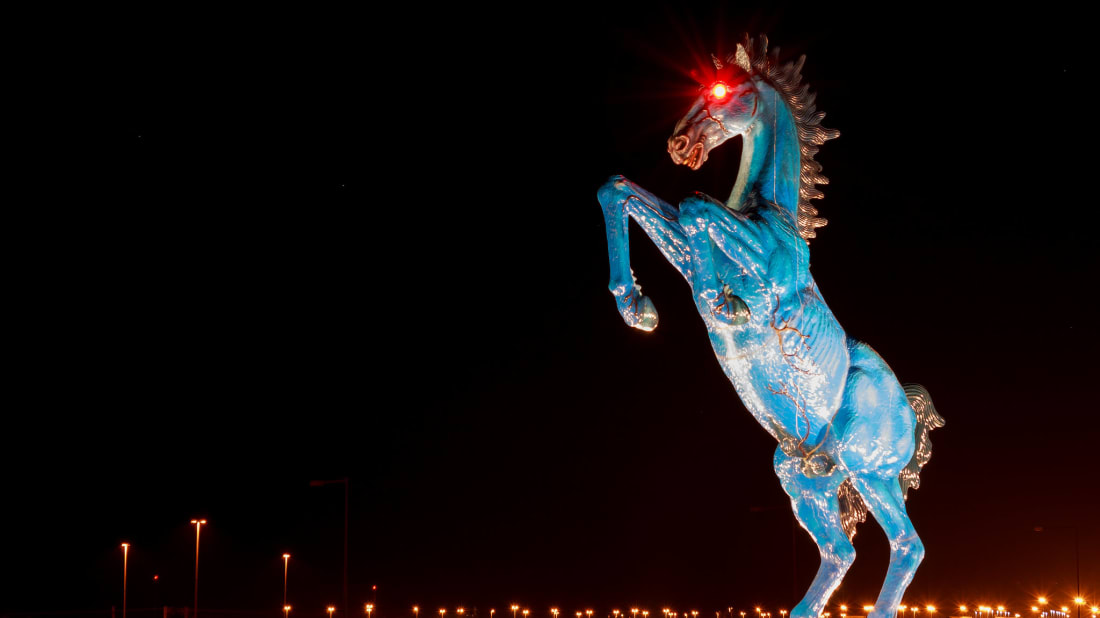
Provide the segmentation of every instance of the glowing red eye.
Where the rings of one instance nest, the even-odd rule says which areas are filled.
[[[720,82],[715,84],[712,88],[712,95],[717,99],[722,99],[726,97],[728,93],[728,89],[726,85]]]

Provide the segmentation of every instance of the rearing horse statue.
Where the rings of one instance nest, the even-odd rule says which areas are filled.
[[[819,547],[821,563],[809,591],[791,612],[791,618],[818,618],[855,558],[852,537],[869,510],[888,536],[891,552],[888,571],[870,618],[892,618],[925,552],[905,508],[907,489],[919,486],[919,470],[930,458],[929,430],[944,425],[924,387],[900,384],[886,362],[866,344],[848,337],[822,298],[809,269],[808,241],[825,222],[809,201],[823,196],[815,185],[828,183],[814,157],[820,145],[840,134],[820,126],[822,117],[799,73],[805,58],[780,66],[777,51],[768,55],[767,38],[745,39],[725,61],[713,57],[716,72],[667,142],[672,161],[699,170],[711,150],[735,136],[743,136],[742,157],[731,195],[724,203],[698,192],[675,207],[619,175],[610,179],[597,193],[605,216],[611,275],[609,287],[626,324],[647,331],[657,328],[656,308],[635,281],[629,262],[628,220],[632,217],[689,284],[718,360],[746,408],[778,442],[773,467],[792,503],[794,514]]]

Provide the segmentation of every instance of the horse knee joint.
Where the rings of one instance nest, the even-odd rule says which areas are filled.
[[[830,561],[843,571],[845,571],[854,563],[856,555],[855,548],[848,542],[840,544],[832,544],[827,552],[823,548],[822,553],[822,559]]]
[[[616,194],[621,193],[630,187],[630,181],[621,175],[613,175],[601,186],[597,193],[597,197],[601,203],[607,205],[614,201]]]
[[[896,555],[914,568],[922,562],[925,554],[925,549],[922,542],[919,537],[914,534],[910,537],[897,542],[893,550]]]

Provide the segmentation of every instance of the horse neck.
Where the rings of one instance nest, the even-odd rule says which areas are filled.
[[[756,117],[745,135],[737,181],[726,205],[736,210],[742,210],[749,194],[755,192],[763,199],[777,204],[789,211],[793,219],[797,219],[801,169],[800,152],[797,130],[793,117],[782,96],[766,83],[758,78],[754,78],[759,96],[759,107]]]

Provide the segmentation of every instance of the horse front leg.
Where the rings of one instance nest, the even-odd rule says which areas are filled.
[[[686,238],[678,222],[678,212],[676,208],[622,176],[612,176],[599,190],[597,195],[602,207],[606,226],[610,267],[609,289],[615,298],[620,313],[628,325],[649,332],[657,327],[658,315],[652,301],[641,293],[641,288],[635,280],[629,261],[629,221],[632,217],[656,245],[667,260],[689,281],[691,276],[691,260]]]
[[[692,276],[690,280],[697,307],[705,318],[708,314],[717,323],[728,326],[745,324],[751,316],[751,310],[742,298],[726,283],[719,280],[713,257],[714,232],[713,209],[725,207],[708,196],[698,194],[683,201],[680,208],[680,226],[685,233],[692,260]]]

